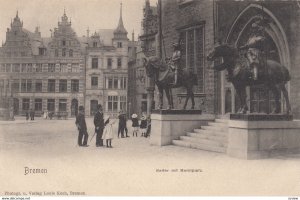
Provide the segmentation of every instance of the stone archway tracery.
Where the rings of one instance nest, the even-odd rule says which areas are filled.
[[[265,27],[265,31],[269,38],[271,38],[274,43],[276,47],[279,60],[277,60],[290,70],[290,55],[288,45],[287,38],[283,29],[279,21],[271,11],[264,7],[258,4],[253,3],[249,5],[242,11],[240,13],[235,20],[232,25],[225,41],[226,43],[233,44],[236,46],[241,46],[240,42],[242,41],[241,39],[245,33],[245,32],[254,21],[259,18],[264,18],[268,19],[270,23]],[[232,91],[231,93],[232,95],[232,112],[235,112],[235,97],[234,99],[235,92],[231,84],[225,81],[225,72],[222,72],[222,84],[223,95],[224,93],[229,87]],[[225,106],[226,102],[224,97],[221,98],[223,99],[222,106],[222,114],[225,114]],[[288,92],[290,91],[290,87],[288,83]]]

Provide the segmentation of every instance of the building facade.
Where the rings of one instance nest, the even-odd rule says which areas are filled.
[[[96,111],[97,105],[101,104],[105,113],[116,116],[120,110],[127,111],[127,99],[128,77],[128,58],[129,40],[127,37],[127,32],[124,26],[122,16],[122,8],[121,6],[119,22],[117,28],[114,30],[99,30],[99,32],[95,32],[91,37],[88,37],[88,46],[86,49],[86,89],[85,100],[86,114],[92,116]],[[106,41],[102,40],[104,33],[106,37]]]
[[[11,25],[11,29],[7,28],[6,40],[1,49],[1,56],[0,62],[1,78],[2,82],[6,81],[13,100],[14,111],[15,115],[22,114],[31,109],[35,110],[36,114],[38,115],[47,110],[58,114],[76,116],[79,104],[83,104],[84,96],[84,56],[83,56],[80,42],[72,28],[71,24],[65,12],[58,23],[58,27],[53,30],[51,38],[42,38],[38,26],[34,33],[23,28],[23,22],[19,19],[18,12]]]
[[[97,104],[102,104],[104,112],[111,115],[116,115],[121,110],[127,110],[128,65],[129,40],[123,23],[121,6],[118,27],[114,30],[98,30],[90,37],[88,32],[87,36],[82,37],[78,37],[72,27],[72,25],[65,12],[58,23],[58,26],[51,31],[51,37],[48,38],[42,37],[37,26],[35,32],[31,32],[23,28],[23,23],[17,14],[11,24],[11,27],[7,29],[6,40],[0,49],[0,66],[1,104],[0,108],[5,108],[12,107],[15,115],[23,115],[32,108],[38,116],[45,111],[53,112],[55,116],[76,116],[80,105],[85,105],[85,112],[87,116],[93,116],[96,111]]]
[[[162,7],[161,18],[163,41],[160,45],[164,48],[166,53],[165,57],[170,57],[172,54],[172,44],[181,40],[182,42],[182,66],[188,68],[196,73],[198,78],[198,85],[194,88],[196,100],[196,109],[201,109],[206,113],[221,115],[232,112],[235,112],[238,105],[235,92],[231,84],[226,79],[226,72],[217,72],[213,70],[213,63],[208,62],[206,59],[207,54],[213,49],[215,44],[220,41],[240,46],[246,43],[250,36],[251,24],[260,17],[267,18],[269,22],[265,29],[269,47],[267,54],[268,58],[278,61],[289,69],[292,79],[287,85],[292,106],[292,110],[295,118],[300,118],[299,89],[299,79],[300,71],[298,66],[299,60],[298,56],[300,39],[296,36],[299,29],[299,14],[300,10],[299,3],[292,1],[267,1],[263,2],[249,1],[244,2],[238,1],[223,1],[171,0],[161,0]],[[273,96],[262,87],[247,87],[248,98],[247,102],[251,112],[260,113],[267,113],[271,111],[274,106]],[[181,108],[186,95],[183,89],[174,89],[173,98],[177,108]],[[145,23],[144,31],[152,26]],[[285,106],[283,100],[281,110],[285,111]]]

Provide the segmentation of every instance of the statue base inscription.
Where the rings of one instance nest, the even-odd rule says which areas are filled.
[[[243,159],[257,159],[268,158],[279,154],[292,153],[298,153],[300,149],[300,121],[292,121],[292,115],[282,115],[278,114],[274,115],[258,114],[260,115],[250,114],[231,114],[230,116],[228,134],[228,141],[227,154],[232,157],[235,157]]]
[[[159,146],[170,145],[174,139],[179,139],[180,136],[186,135],[186,131],[190,131],[194,129],[194,128],[198,128],[202,125],[207,125],[209,121],[214,121],[214,115],[205,115],[207,114],[202,115],[202,110],[154,110],[151,115],[151,125],[150,144]]]

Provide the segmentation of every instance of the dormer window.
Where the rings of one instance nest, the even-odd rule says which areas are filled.
[[[118,42],[117,45],[118,48],[122,48],[122,42]]]

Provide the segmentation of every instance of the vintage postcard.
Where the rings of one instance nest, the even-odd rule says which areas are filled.
[[[0,124],[0,194],[1,198],[60,197],[120,196],[285,196],[296,200],[300,194],[300,58],[300,5],[298,1],[241,1],[207,0],[116,0],[0,0]]]

